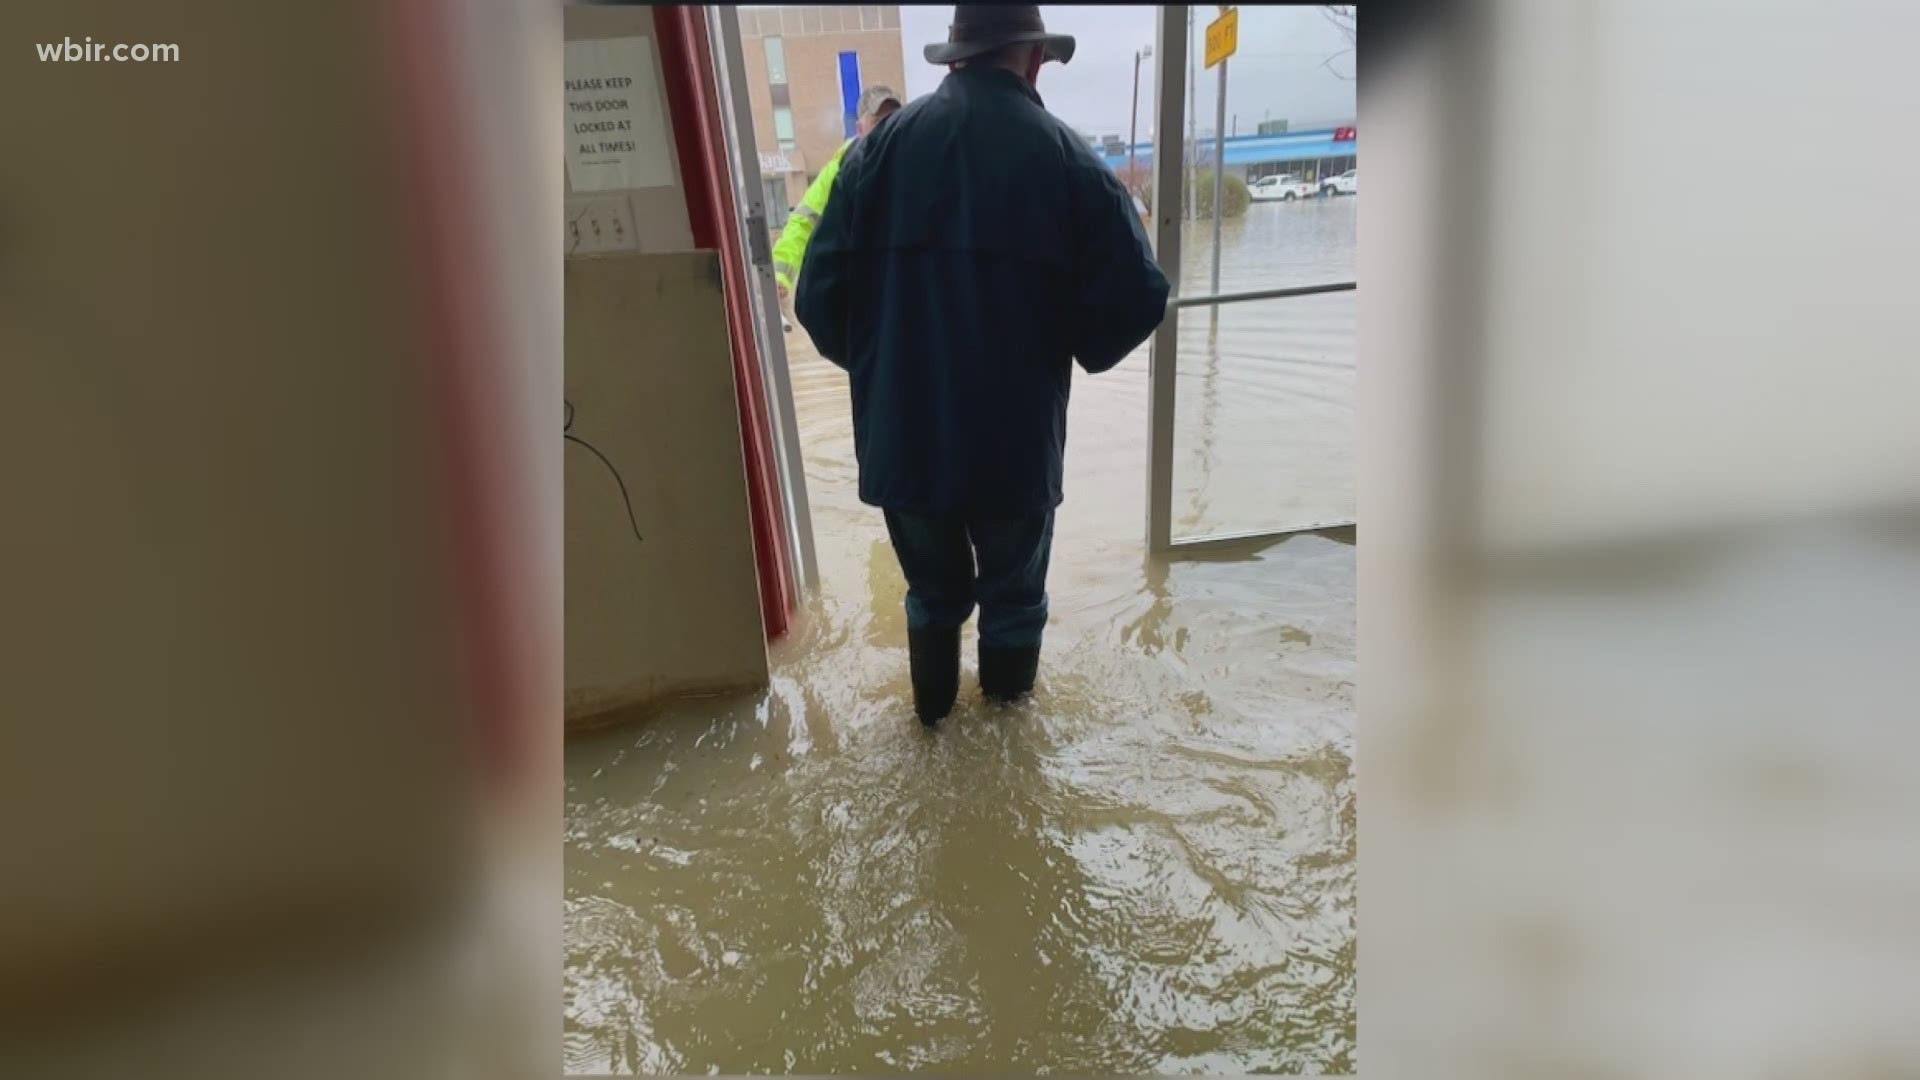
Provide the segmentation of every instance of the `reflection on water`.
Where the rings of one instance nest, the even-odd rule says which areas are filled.
[[[1265,288],[1296,286],[1355,280],[1359,198],[1346,196],[1290,202],[1251,203],[1242,216],[1222,221],[1221,292],[1242,292]],[[1190,222],[1183,236],[1181,286],[1185,295],[1203,295],[1211,289],[1212,221]]]
[[[1174,535],[1209,535],[1354,521],[1357,295],[1350,292],[1182,310],[1180,314],[1180,355],[1176,394]],[[1357,197],[1251,204],[1245,216],[1222,222],[1221,293],[1355,281]],[[1183,239],[1181,292],[1187,296],[1210,295],[1211,288],[1211,225],[1203,222]]]
[[[1345,538],[1307,535],[1169,565],[1144,558],[1146,350],[1104,377],[1076,379],[1066,481],[1050,584],[1054,610],[1036,699],[1008,711],[985,706],[969,673],[959,708],[936,735],[911,717],[900,578],[878,512],[858,504],[846,379],[789,335],[823,580],[790,640],[776,643],[773,688],[754,698],[688,704],[645,724],[567,748],[566,1045],[570,1070],[739,1073],[760,1071],[1351,1072],[1354,1062],[1354,551]],[[1183,384],[1182,425],[1192,420],[1208,481],[1193,490],[1216,506],[1251,495],[1282,496],[1280,465],[1317,477],[1297,459],[1302,429],[1255,422],[1275,402],[1310,391],[1308,364],[1265,361],[1258,323],[1224,320],[1213,396]],[[1283,314],[1273,324],[1297,335],[1310,325]],[[1239,480],[1244,453],[1269,454]]]
[[[1343,293],[1240,303],[1182,312],[1179,335],[1181,353],[1176,384],[1174,459],[1174,531],[1177,538],[1354,521],[1355,367],[1356,293]]]

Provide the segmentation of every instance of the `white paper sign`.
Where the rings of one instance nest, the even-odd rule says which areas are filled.
[[[657,86],[653,41],[645,37],[630,37],[565,43],[565,118],[566,158],[572,190],[579,192],[670,186],[673,182],[672,144]]]

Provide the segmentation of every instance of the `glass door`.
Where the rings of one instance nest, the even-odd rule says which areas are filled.
[[[1162,6],[1157,13],[1154,138],[1140,152],[1152,155],[1155,251],[1173,287],[1167,317],[1153,338],[1150,366],[1148,532],[1150,550],[1168,555],[1208,544],[1354,525],[1357,174],[1332,173],[1328,165],[1358,153],[1351,82],[1353,40],[1331,8]],[[1204,63],[1208,26],[1223,18],[1237,23],[1238,48],[1215,66]]]
[[[748,275],[770,415],[773,425],[779,475],[790,529],[789,540],[798,593],[805,593],[819,582],[803,460],[785,346],[784,322],[772,266],[773,230],[784,222],[786,205],[768,200],[779,185],[763,179],[748,96],[738,8],[711,4],[705,8],[720,86],[719,91],[736,199],[742,211],[739,225],[749,261]]]

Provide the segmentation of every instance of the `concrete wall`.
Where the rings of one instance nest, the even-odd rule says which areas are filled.
[[[766,684],[768,671],[719,262],[712,252],[573,259],[566,264],[565,393],[574,410],[570,433],[593,447],[568,442],[565,453],[566,514],[565,573],[567,720],[569,731],[602,723],[676,695],[756,688]],[[624,501],[613,470],[617,469],[627,489]]]

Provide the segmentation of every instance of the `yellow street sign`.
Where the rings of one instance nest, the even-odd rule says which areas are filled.
[[[1234,54],[1237,49],[1238,11],[1236,7],[1225,10],[1221,16],[1207,26],[1205,37],[1205,67],[1210,68]]]

